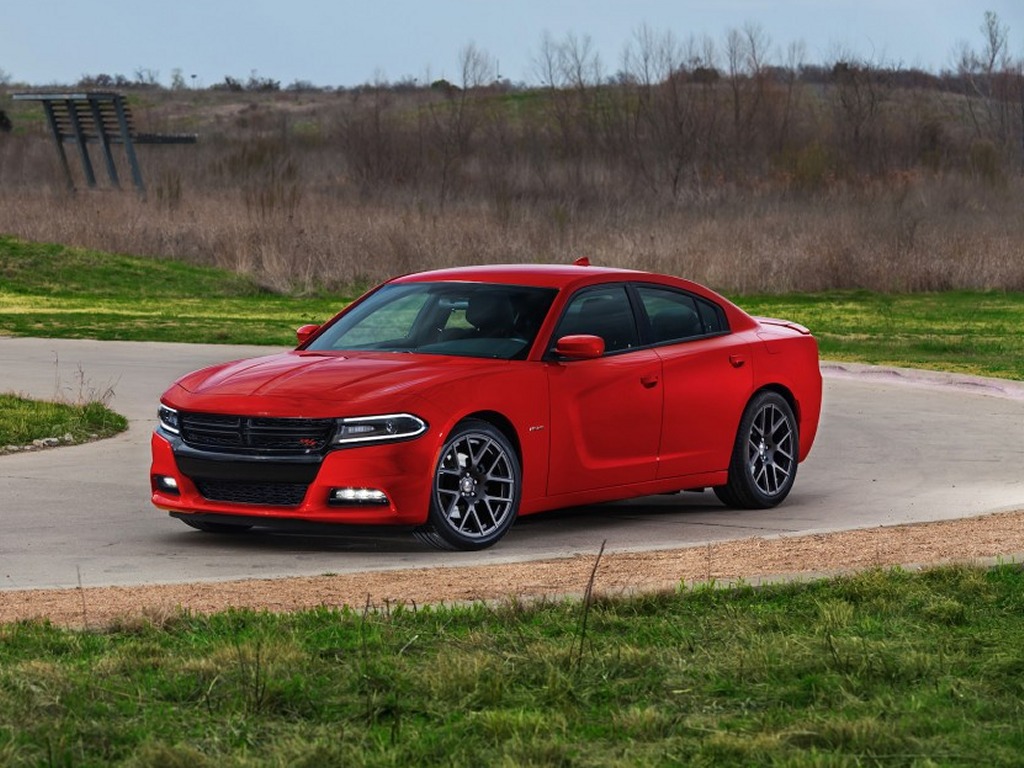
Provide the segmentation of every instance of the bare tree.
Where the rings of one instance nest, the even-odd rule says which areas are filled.
[[[559,47],[549,32],[545,31],[542,37],[539,50],[533,59],[533,69],[541,86],[549,90],[554,90],[561,86],[559,71]]]
[[[1009,30],[993,11],[985,11],[983,24],[979,28],[982,35],[982,48],[978,52],[963,40],[959,45],[957,69],[965,88],[967,110],[977,138],[990,141],[1003,146],[1014,144],[1014,117],[1010,107],[1016,101],[1020,101],[1024,121],[1024,95],[1021,91],[1020,63],[1014,63],[1010,57],[1008,44]]]
[[[877,134],[880,129],[882,108],[889,95],[889,79],[885,70],[881,65],[863,61],[854,56],[846,54],[838,56],[831,68],[831,74],[835,131],[839,143],[838,147],[853,167],[860,167],[874,162],[878,171],[885,163],[884,158],[878,156],[883,144]]]
[[[629,155],[647,187],[656,192],[666,188],[675,199],[694,183],[700,183],[701,167],[708,168],[717,162],[717,149],[721,144],[718,127],[720,80],[714,43],[709,37],[698,38],[691,36],[681,43],[671,32],[659,35],[642,26],[635,33],[623,55],[624,72],[635,95],[629,100],[630,126]]]
[[[657,35],[646,23],[634,31],[631,39],[627,44],[623,53],[623,70],[628,76],[629,81],[644,88],[649,89],[667,75],[661,62],[657,61],[657,55],[659,44]]]
[[[806,44],[802,41],[795,41],[788,45],[783,69],[785,89],[785,98],[779,126],[777,147],[780,151],[785,148],[789,139],[792,116],[799,106],[799,91],[797,87],[800,73],[806,60]]]
[[[560,43],[546,33],[542,38],[540,50],[534,61],[534,69],[547,95],[545,106],[551,121],[558,132],[559,155],[563,163],[574,175],[577,187],[583,171],[584,158],[599,141],[600,127],[596,95],[603,78],[601,62],[590,37],[579,38],[569,33]],[[547,173],[547,169],[538,169],[542,173]]]
[[[657,192],[663,168],[672,167],[671,176],[678,178],[682,161],[678,143],[678,133],[684,124],[679,115],[666,108],[666,95],[680,96],[671,80],[682,64],[679,46],[671,32],[659,36],[649,27],[645,25],[636,30],[623,55],[623,68],[635,92],[635,98],[626,102],[628,140],[624,143],[630,159],[648,187]],[[677,97],[672,106],[677,108],[682,104]]]
[[[137,67],[134,72],[134,85],[145,87],[159,87],[159,71],[151,68],[143,67]]]
[[[748,22],[740,29],[733,28],[726,34],[725,53],[727,76],[732,102],[733,133],[738,153],[747,154],[752,148],[755,138],[754,125],[759,122],[764,105],[767,86],[766,69],[768,65],[768,52],[771,46],[771,39],[760,25]]]
[[[568,34],[561,47],[561,54],[560,61],[563,74],[563,80],[571,87],[579,91],[598,85],[601,79],[602,70],[599,56],[589,36],[578,38],[572,34]]]
[[[471,42],[462,49],[459,55],[460,87],[447,87],[442,89],[443,100],[431,102],[429,112],[433,128],[433,143],[438,153],[440,168],[440,181],[438,193],[439,204],[443,207],[451,195],[455,174],[461,161],[470,151],[471,137],[478,124],[478,116],[473,108],[479,89],[496,81],[497,70],[494,58]]]
[[[1008,64],[1007,42],[1008,38],[1008,27],[1001,23],[997,14],[991,11],[986,11],[984,15],[984,22],[980,28],[984,38],[983,58],[982,63],[985,72],[990,75],[1000,68],[1006,68]]]
[[[462,48],[459,54],[459,61],[461,85],[464,91],[490,85],[497,80],[497,66],[493,57],[484,50],[477,47],[475,43],[471,42]]]

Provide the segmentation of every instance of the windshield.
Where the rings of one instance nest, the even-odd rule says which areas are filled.
[[[394,284],[384,286],[337,320],[305,349],[313,351],[377,350],[505,359],[525,359],[556,293],[554,289],[495,284],[442,282]]]

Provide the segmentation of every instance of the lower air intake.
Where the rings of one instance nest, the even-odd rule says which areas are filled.
[[[212,501],[269,506],[295,507],[301,504],[308,488],[307,484],[284,483],[249,483],[208,480],[197,480],[196,485],[203,497]]]

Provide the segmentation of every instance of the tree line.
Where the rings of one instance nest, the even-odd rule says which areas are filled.
[[[641,26],[625,47],[621,67],[609,76],[589,37],[543,37],[534,60],[534,85],[514,84],[500,77],[495,59],[473,44],[461,50],[455,80],[380,82],[340,90],[314,134],[297,132],[270,120],[261,134],[258,117],[247,118],[246,144],[217,168],[241,168],[221,174],[235,179],[270,174],[275,185],[295,185],[305,169],[332,167],[340,156],[348,179],[365,197],[406,190],[433,197],[441,206],[460,198],[489,200],[497,206],[550,199],[575,206],[627,197],[698,201],[729,185],[755,189],[765,183],[804,194],[909,173],[965,173],[998,185],[1024,168],[1024,62],[1010,56],[1009,30],[993,12],[984,13],[980,46],[960,45],[954,69],[937,74],[861,59],[839,50],[827,64],[808,63],[805,46],[796,42],[780,53],[757,23],[730,30],[720,42],[708,37],[684,38]],[[253,71],[247,80],[228,76],[210,92],[267,94],[282,91],[322,90],[302,81],[286,87]],[[131,79],[104,75],[82,78],[79,87],[163,89],[156,72],[140,68]],[[175,70],[170,91],[189,87],[183,72]]]

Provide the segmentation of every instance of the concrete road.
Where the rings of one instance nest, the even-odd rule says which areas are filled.
[[[710,493],[655,497],[544,514],[519,521],[497,547],[480,553],[440,553],[396,532],[329,537],[271,534],[224,537],[196,532],[149,505],[148,444],[158,396],[177,375],[215,362],[269,352],[268,348],[10,338],[0,338],[0,390],[40,398],[92,396],[111,390],[110,406],[131,419],[128,433],[95,444],[0,456],[0,589],[166,583],[517,561],[596,552],[605,539],[609,552],[691,546],[724,539],[795,534],[953,518],[1024,507],[1024,386],[1007,382],[851,366],[825,365],[825,403],[819,438],[809,460],[801,466],[794,491],[784,505],[771,511],[741,512],[724,509]]]

